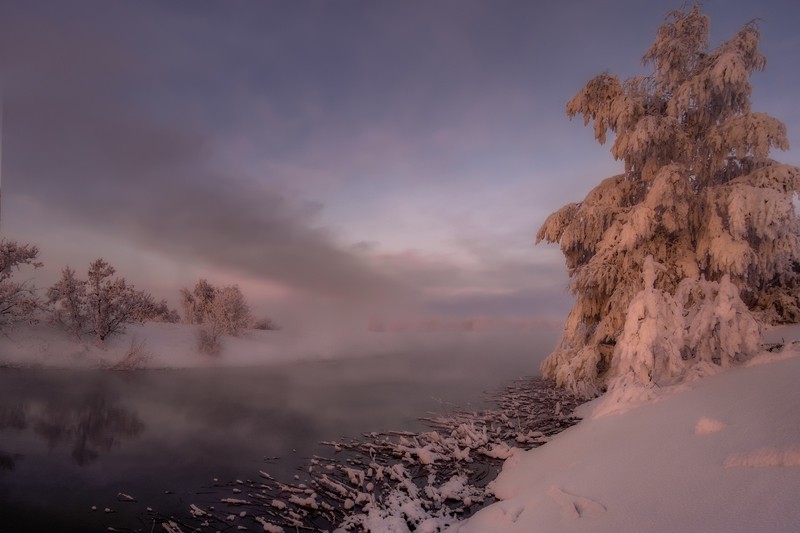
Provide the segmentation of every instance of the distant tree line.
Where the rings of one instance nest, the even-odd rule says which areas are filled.
[[[81,339],[93,337],[99,345],[110,337],[124,332],[126,325],[151,321],[176,323],[182,320],[177,310],[170,309],[166,300],[156,302],[150,293],[137,289],[122,277],[115,276],[116,269],[100,257],[90,264],[85,279],[79,278],[71,267],[64,267],[59,280],[47,290],[45,299],[39,297],[31,282],[12,279],[13,275],[23,267],[40,268],[39,249],[35,246],[4,239],[0,242],[0,331],[20,322],[35,323],[43,314],[51,322]],[[239,287],[235,285],[216,287],[201,278],[192,291],[183,288],[180,293],[185,323],[202,325],[198,332],[198,347],[202,352],[215,355],[221,352],[221,339],[223,335],[238,336],[248,329],[273,330],[277,328],[270,318],[255,320]]]

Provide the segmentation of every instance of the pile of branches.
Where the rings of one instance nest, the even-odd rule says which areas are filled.
[[[343,531],[386,530],[439,531],[495,501],[487,484],[496,477],[504,460],[512,455],[515,449],[531,449],[544,443],[552,436],[579,421],[571,414],[580,402],[578,398],[538,378],[515,381],[495,396],[497,408],[480,411],[459,411],[423,419],[431,431],[368,433],[359,439],[323,443],[335,452],[330,457],[314,456],[306,467],[285,484],[262,470],[257,480],[238,480],[218,487],[223,496],[218,505],[203,507],[191,504],[187,518],[163,517],[152,511],[150,518],[171,533],[190,531],[219,531],[254,527],[272,533],[287,531]]]

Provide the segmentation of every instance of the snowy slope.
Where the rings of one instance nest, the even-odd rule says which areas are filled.
[[[591,412],[602,406],[602,398],[582,407],[585,419],[541,447],[527,452],[517,451],[506,463],[493,488],[502,501],[484,509],[468,521],[451,529],[451,533],[588,531],[595,532],[789,532],[800,530],[800,347],[799,343],[779,354],[764,353],[747,365],[677,388],[660,390],[656,400],[619,414],[593,417]],[[796,338],[797,329],[772,332],[772,338]]]

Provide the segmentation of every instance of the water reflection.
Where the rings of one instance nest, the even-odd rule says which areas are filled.
[[[185,513],[188,503],[212,506],[219,496],[206,487],[256,475],[262,469],[287,480],[307,464],[306,458],[322,451],[319,441],[352,437],[368,431],[421,429],[417,417],[442,408],[441,402],[462,406],[477,399],[480,390],[495,388],[531,371],[539,362],[530,358],[531,346],[538,346],[537,337],[506,337],[454,344],[446,349],[419,349],[380,357],[292,363],[258,368],[209,368],[137,372],[132,374],[63,369],[0,369],[0,529],[29,531],[32,516],[47,524],[59,523],[62,527],[41,527],[42,531],[105,531],[107,527],[140,529],[139,515],[149,506],[166,513]],[[119,504],[118,493],[132,494],[138,503]],[[91,507],[113,509],[113,514],[90,512]],[[543,357],[556,340],[544,342]]]
[[[132,438],[138,436],[144,430],[144,425],[136,414],[112,402],[101,391],[96,391],[85,399],[83,403],[77,407],[65,409],[61,406],[48,405],[40,417],[33,424],[34,432],[45,440],[50,450],[64,443],[72,443],[71,457],[79,465],[84,466],[96,460],[102,451],[109,451],[124,438]]]
[[[18,404],[0,409],[0,431],[24,431],[30,427],[35,435],[45,442],[50,452],[63,445],[71,448],[71,459],[80,466],[88,465],[97,459],[102,452],[108,452],[123,440],[136,437],[141,434],[145,426],[137,414],[120,405],[101,390],[95,390],[73,404],[50,400],[43,403],[32,401],[26,404]],[[13,470],[16,458],[22,457],[0,450],[0,470]]]
[[[0,431],[7,429],[21,431],[27,428],[28,424],[24,407],[18,404],[6,408],[0,407]],[[16,460],[22,457],[18,454],[9,454],[0,448],[0,472],[14,470],[16,464]]]
[[[25,410],[23,404],[18,404],[8,407],[0,407],[0,431],[7,428],[19,430],[23,430],[27,428],[27,422]]]
[[[10,471],[14,469],[15,465],[15,460],[17,457],[7,453],[0,451],[0,471]]]

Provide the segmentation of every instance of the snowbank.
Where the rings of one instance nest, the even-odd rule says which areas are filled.
[[[800,529],[800,419],[797,414],[800,407],[800,345],[796,343],[779,353],[765,352],[746,367],[740,367],[676,388],[664,388],[657,391],[655,401],[640,405],[621,414],[592,416],[602,405],[602,398],[582,407],[586,420],[556,436],[544,446],[527,452],[515,451],[492,486],[501,501],[484,509],[469,520],[450,529],[450,533],[591,531],[596,532],[674,532],[693,531],[716,532],[786,532]],[[796,327],[772,330],[767,339],[800,338],[800,330]]]

